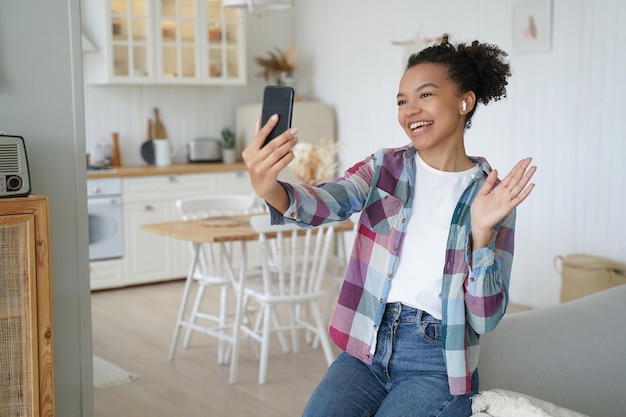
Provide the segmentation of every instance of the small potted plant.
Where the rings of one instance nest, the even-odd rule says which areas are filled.
[[[236,146],[235,133],[228,127],[222,128],[221,134],[222,138],[221,142],[222,146],[222,158],[223,162],[231,164],[236,162],[237,158]]]

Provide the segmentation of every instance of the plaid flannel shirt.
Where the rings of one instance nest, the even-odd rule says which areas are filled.
[[[346,219],[354,213],[361,211],[357,234],[336,308],[330,326],[329,333],[334,342],[342,349],[366,363],[372,364],[378,327],[382,319],[391,283],[396,270],[401,252],[410,253],[410,248],[401,248],[411,211],[415,176],[415,147],[410,145],[400,148],[382,149],[347,170],[344,176],[325,184],[313,186],[282,183],[290,197],[290,208],[283,214],[270,207],[273,224],[295,222],[305,227]],[[472,180],[458,202],[451,221],[443,272],[442,305],[442,348],[446,362],[450,391],[454,395],[469,393],[471,376],[477,366],[479,351],[479,335],[493,330],[504,314],[508,301],[508,286],[513,256],[515,211],[511,213],[495,227],[492,239],[487,247],[472,251],[471,240],[470,206],[492,168],[483,158],[471,158],[482,166],[483,175]]]

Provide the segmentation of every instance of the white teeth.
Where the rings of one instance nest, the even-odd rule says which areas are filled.
[[[430,121],[422,121],[418,122],[415,122],[410,124],[410,129],[414,129],[432,124],[434,122]]]

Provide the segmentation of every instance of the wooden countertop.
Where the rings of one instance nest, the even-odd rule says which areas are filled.
[[[169,166],[142,165],[138,166],[124,166],[98,171],[88,171],[87,178],[91,179],[98,178],[125,177],[151,176],[160,175],[173,175],[203,173],[225,172],[242,171],[247,171],[246,165],[242,162],[238,162],[233,164],[215,163],[187,163],[173,164]]]

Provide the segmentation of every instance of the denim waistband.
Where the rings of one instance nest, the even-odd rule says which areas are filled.
[[[389,319],[399,319],[403,321],[427,322],[434,323],[440,323],[441,321],[425,311],[402,304],[398,302],[386,303],[385,313],[382,320]]]

